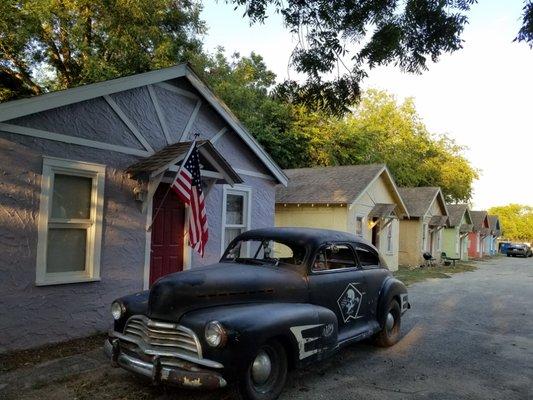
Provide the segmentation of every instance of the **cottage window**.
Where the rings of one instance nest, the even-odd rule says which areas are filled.
[[[69,283],[100,280],[100,254],[102,230],[103,196],[105,177],[105,166],[81,162],[45,157],[43,161],[43,170],[41,188],[36,275],[36,284],[41,285]]]
[[[222,246],[221,253],[223,253],[231,241],[250,228],[251,194],[251,189],[247,187],[241,186],[232,188],[224,185],[222,225]],[[245,252],[248,250],[244,248],[240,251]],[[242,256],[246,256],[246,254],[242,254]]]
[[[355,230],[356,236],[358,236],[362,237],[363,235],[363,217],[361,216],[357,216],[356,219]]]
[[[389,252],[389,253],[393,251],[393,247],[392,232],[392,222],[388,224],[387,231],[387,252]]]
[[[426,244],[427,238],[426,240],[427,230],[427,224],[423,224],[422,231],[422,250],[425,251],[426,251]]]

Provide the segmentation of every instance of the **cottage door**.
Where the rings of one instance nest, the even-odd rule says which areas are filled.
[[[185,213],[184,205],[178,198],[173,190],[168,191],[169,184],[160,184],[153,197],[153,216],[160,209],[156,216],[152,227],[151,240],[150,275],[150,285],[152,285],[156,280],[165,275],[183,270],[184,227]]]

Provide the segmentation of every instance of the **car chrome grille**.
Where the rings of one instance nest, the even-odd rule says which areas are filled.
[[[200,343],[195,333],[191,330],[181,325],[167,322],[155,321],[141,315],[134,315],[128,319],[125,326],[122,339],[136,345],[144,354],[152,356],[175,357],[191,360],[202,359],[202,352]]]

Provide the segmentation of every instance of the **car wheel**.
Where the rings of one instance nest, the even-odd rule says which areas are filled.
[[[282,391],[286,382],[288,366],[286,350],[278,341],[269,341],[260,347],[234,388],[235,397],[242,400],[273,400],[278,398]]]
[[[399,304],[396,300],[392,300],[386,310],[385,322],[383,327],[381,331],[376,334],[375,339],[375,344],[381,347],[387,347],[391,346],[395,344],[399,341],[400,337],[401,323],[401,313]]]
[[[507,257],[510,257],[512,255],[508,254],[507,253]]]

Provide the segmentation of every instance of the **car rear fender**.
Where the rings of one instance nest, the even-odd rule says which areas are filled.
[[[378,303],[378,311],[377,316],[380,327],[384,327],[386,316],[385,312],[389,304],[393,299],[397,300],[400,306],[402,314],[410,308],[410,304],[408,300],[408,295],[406,286],[399,280],[391,276],[384,280],[380,291],[380,295]]]

